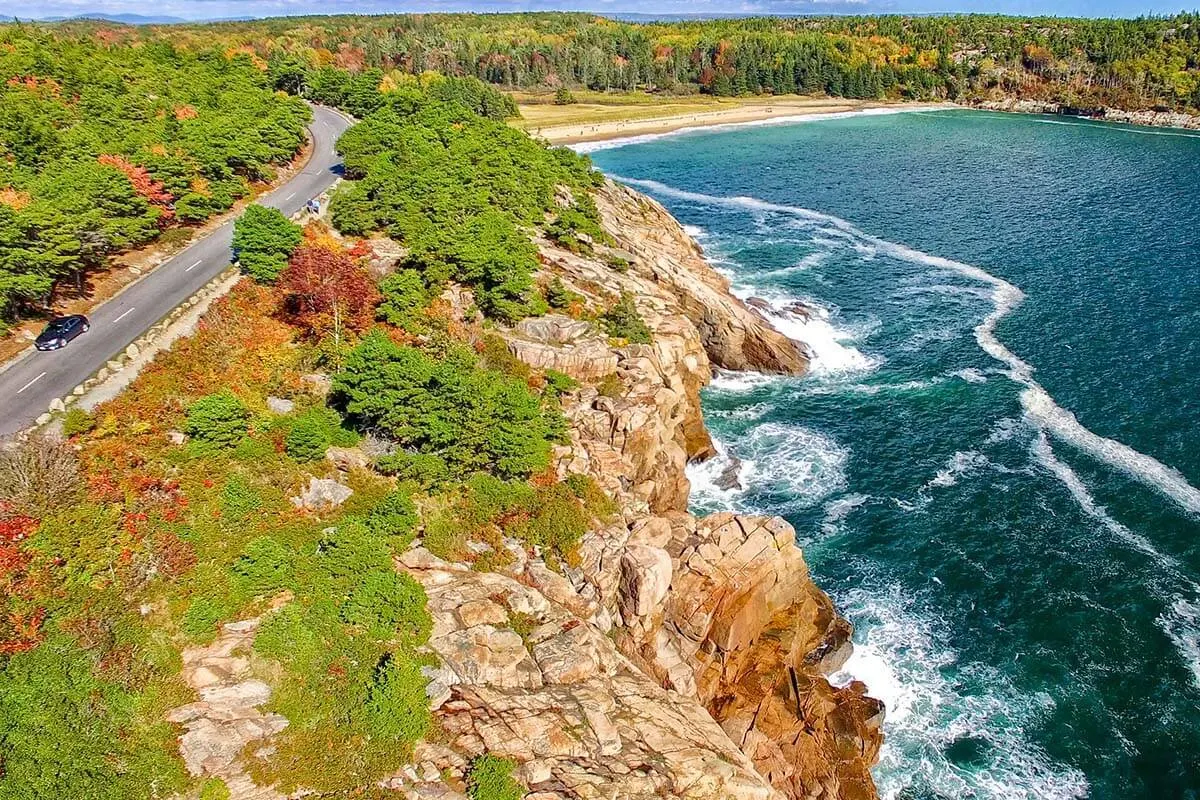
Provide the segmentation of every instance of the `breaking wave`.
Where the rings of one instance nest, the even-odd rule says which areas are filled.
[[[961,664],[955,652],[937,643],[945,640],[946,622],[926,611],[918,609],[909,591],[898,585],[879,590],[855,589],[835,599],[856,625],[854,654],[831,680],[841,686],[857,678],[867,684],[871,695],[885,701],[887,734],[875,774],[880,796],[889,800],[923,796],[1009,800],[1070,800],[1087,796],[1089,786],[1082,772],[1053,762],[1028,736],[1027,726],[1051,714],[1055,705],[1048,693],[1022,694],[996,669],[980,664]]]

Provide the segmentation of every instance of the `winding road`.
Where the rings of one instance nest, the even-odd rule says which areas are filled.
[[[27,428],[47,409],[52,400],[69,395],[73,388],[91,376],[144,332],[229,266],[231,259],[232,220],[167,261],[115,297],[90,311],[91,330],[58,351],[26,353],[0,372],[0,436]],[[260,204],[273,207],[289,215],[301,209],[305,203],[332,185],[340,173],[341,161],[334,150],[339,135],[353,123],[330,108],[314,106],[314,118],[308,129],[314,141],[313,153],[306,167],[283,185],[255,200]]]

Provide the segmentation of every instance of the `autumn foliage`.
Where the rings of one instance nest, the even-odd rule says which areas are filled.
[[[287,268],[281,273],[278,284],[283,315],[291,322],[306,331],[308,335],[319,337],[330,333],[338,340],[346,330],[361,332],[371,325],[379,296],[372,278],[348,253],[322,245],[306,242],[295,251]]]
[[[36,530],[39,521],[30,517],[12,513],[4,508],[0,508],[0,656],[8,655],[30,649],[38,643],[43,611],[38,608],[24,608],[28,593],[26,572],[31,557],[23,550],[23,544]]]
[[[159,221],[161,225],[170,221],[174,216],[173,203],[175,198],[164,188],[163,184],[151,178],[148,171],[143,167],[135,165],[120,156],[112,155],[101,155],[98,160],[102,164],[116,168],[126,175],[136,193],[161,210]]]

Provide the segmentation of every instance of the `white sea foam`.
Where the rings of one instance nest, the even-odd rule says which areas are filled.
[[[1176,647],[1192,674],[1196,687],[1200,689],[1200,604],[1177,596],[1168,610],[1158,617],[1157,621],[1160,627]]]
[[[1013,417],[1008,417],[997,420],[984,443],[989,444],[995,444],[1011,440],[1021,428],[1021,420]]]
[[[1101,437],[1080,424],[1072,413],[1058,406],[1043,388],[1035,384],[1022,393],[1021,401],[1029,417],[1059,438],[1102,461],[1152,485],[1193,514],[1200,514],[1200,491],[1189,484],[1182,474],[1151,457],[1112,439]]]
[[[758,277],[776,278],[810,270],[826,261],[831,254],[827,251],[815,251],[800,258],[795,264],[759,273]]]
[[[956,451],[948,460],[945,467],[937,472],[934,478],[930,479],[923,488],[943,488],[956,485],[960,477],[970,474],[988,466],[992,463],[985,455],[975,450],[968,451]]]
[[[960,378],[966,382],[975,384],[984,383],[988,380],[983,371],[975,368],[964,368],[950,373],[954,376]]]
[[[663,138],[674,137],[706,131],[718,131],[746,127],[761,127],[785,124],[795,124],[861,116],[875,116],[917,112],[937,106],[913,106],[911,107],[874,108],[851,111],[808,114],[784,114],[763,119],[707,125],[687,126],[670,131],[642,134],[594,142],[584,142],[565,146],[579,153],[588,153],[617,148]]]
[[[892,383],[856,383],[852,384],[823,382],[809,382],[802,386],[797,393],[803,396],[845,394],[857,394],[869,396],[886,393],[902,393],[926,391],[944,382],[944,378],[938,377],[926,380],[916,380]]]
[[[716,369],[709,385],[709,389],[725,393],[744,393],[749,392],[780,380],[779,376],[753,372],[746,372]]]
[[[869,495],[855,493],[837,497],[827,502],[824,509],[824,516],[821,524],[822,532],[829,536],[838,531],[843,521],[858,508],[862,506],[870,500]]]
[[[980,664],[960,664],[956,653],[937,643],[945,640],[945,621],[915,608],[909,591],[897,585],[880,591],[856,589],[838,598],[838,604],[856,625],[855,651],[841,672],[831,678],[842,686],[854,678],[865,682],[871,695],[883,700],[888,708],[884,724],[885,741],[875,773],[880,795],[888,800],[910,796],[927,796],[1005,800],[1063,800],[1086,797],[1089,786],[1081,772],[1054,762],[1027,737],[1026,727],[1052,712],[1055,703],[1046,693],[1020,694],[998,671]],[[965,763],[956,763],[946,752],[963,738],[977,744],[977,753]]]
[[[1030,421],[1105,463],[1121,470],[1161,492],[1191,514],[1200,515],[1200,490],[1190,485],[1178,471],[1117,441],[1097,435],[1080,424],[1073,414],[1061,408],[1033,377],[1034,368],[1005,346],[994,333],[998,323],[1023,300],[1024,295],[1016,286],[975,266],[929,254],[864,233],[849,222],[834,216],[799,207],[783,205],[748,197],[718,197],[680,190],[655,181],[622,179],[631,184],[662,194],[699,203],[757,211],[770,211],[820,222],[875,247],[878,251],[909,262],[955,272],[991,287],[993,309],[975,328],[975,338],[981,349],[1006,366],[1009,377],[1025,386],[1020,399]]]
[[[786,336],[807,346],[812,359],[810,370],[814,375],[841,375],[870,372],[880,364],[879,360],[864,354],[851,344],[863,334],[833,325],[833,314],[829,309],[808,298],[785,297],[771,292],[763,292],[751,286],[737,286],[732,291],[743,300],[755,296],[766,301],[770,308],[762,312],[771,325]],[[808,313],[798,313],[788,309],[799,301]]]
[[[700,507],[722,507],[744,512],[756,512],[768,510],[755,504],[751,495],[762,492],[784,500],[773,500],[770,509],[774,514],[813,506],[846,487],[845,467],[850,453],[830,437],[817,431],[794,424],[769,422],[757,425],[731,443],[714,440],[717,456],[699,464],[688,465],[687,475],[692,485],[692,500]],[[742,462],[737,474],[740,488],[722,489],[716,484],[735,457]]]
[[[1180,563],[1172,557],[1159,551],[1149,540],[1132,531],[1109,515],[1105,507],[1099,504],[1075,471],[1068,465],[1057,458],[1044,432],[1040,432],[1031,444],[1031,452],[1036,460],[1062,483],[1085,513],[1098,521],[1121,541],[1153,559],[1158,567],[1177,576],[1182,576]]]
[[[697,240],[705,238],[710,234],[704,229],[695,225],[686,224],[682,226],[685,232],[690,237]]]
[[[747,421],[757,420],[772,410],[774,406],[769,403],[761,402],[741,406],[731,409],[721,409],[707,410],[705,413],[707,417],[732,420]]]

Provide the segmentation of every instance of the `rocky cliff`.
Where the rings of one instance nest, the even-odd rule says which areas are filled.
[[[700,519],[688,513],[687,463],[713,454],[698,396],[714,366],[798,374],[808,366],[802,346],[783,337],[727,291],[728,287],[670,215],[657,203],[610,182],[596,193],[607,236],[571,250],[540,239],[541,282],[559,282],[572,299],[563,312],[526,320],[501,332],[512,356],[538,368],[566,373],[579,383],[561,395],[571,439],[553,454],[557,476],[587,475],[606,491],[619,511],[593,523],[573,559],[551,565],[515,540],[499,539],[507,554],[490,560],[495,572],[437,558],[417,542],[395,562],[425,586],[432,623],[428,693],[436,720],[435,733],[416,746],[412,763],[381,783],[402,797],[462,800],[471,760],[485,752],[515,761],[529,800],[687,798],[691,800],[867,800],[876,796],[869,770],[881,748],[883,708],[859,682],[836,688],[827,679],[849,656],[851,628],[811,579],[791,526],[781,518],[719,514]],[[236,800],[282,798],[248,778],[247,759],[271,757],[270,738],[289,721],[263,709],[271,695],[247,656],[259,623],[254,619],[225,625],[214,644],[184,652],[184,676],[199,698],[169,714],[183,729],[180,748],[191,774],[222,777]],[[647,345],[606,336],[596,316],[623,296],[631,298],[651,335]],[[443,296],[461,335],[482,345],[486,335],[468,293],[456,287]]]
[[[825,679],[848,657],[850,627],[810,578],[792,528],[783,519],[723,514],[698,519],[687,512],[686,462],[713,453],[700,411],[699,393],[714,366],[800,374],[808,365],[802,349],[729,294],[726,281],[709,267],[696,246],[660,205],[611,182],[598,192],[598,205],[613,243],[583,255],[540,240],[544,280],[558,279],[589,308],[602,308],[623,294],[631,296],[652,334],[652,344],[630,344],[608,338],[592,321],[554,314],[524,322],[505,334],[512,353],[529,364],[568,373],[582,384],[562,398],[572,437],[556,454],[558,473],[590,475],[618,502],[621,516],[587,534],[576,563],[554,570],[512,545],[514,561],[502,574],[474,572],[415,549],[401,561],[429,592],[435,631],[430,646],[439,659],[431,694],[449,741],[418,753],[425,763],[392,781],[411,792],[436,791],[421,775],[461,774],[468,759],[484,751],[514,759],[534,798],[874,798],[870,769],[881,745],[882,706],[857,683],[838,689]]]

